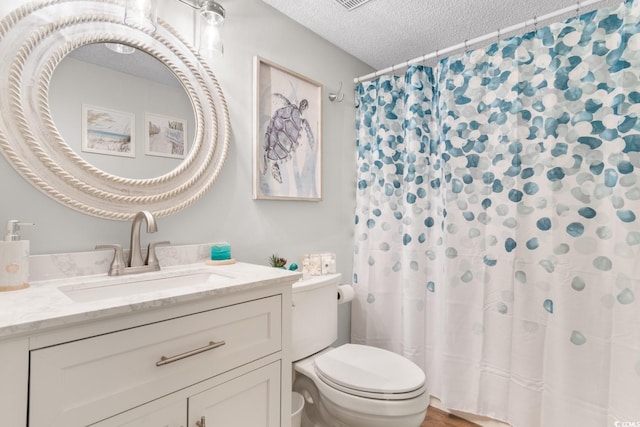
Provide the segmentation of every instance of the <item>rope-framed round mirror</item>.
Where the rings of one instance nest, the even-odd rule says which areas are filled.
[[[0,150],[16,171],[38,189],[64,205],[93,216],[128,221],[140,210],[147,210],[158,216],[169,215],[190,206],[206,192],[217,178],[226,158],[230,143],[230,123],[228,110],[221,87],[207,64],[181,36],[165,22],[160,19],[155,32],[123,24],[124,7],[116,1],[78,0],[51,0],[25,5],[6,16],[0,24],[0,78],[9,84],[0,87]],[[194,128],[179,162],[157,176],[138,178],[122,176],[93,164],[68,144],[56,125],[50,107],[50,86],[53,75],[60,63],[74,51],[89,45],[113,43],[145,52],[165,65],[184,89],[192,107]],[[131,161],[132,157],[146,155],[145,150],[137,149],[135,155],[117,157],[132,137],[120,131],[120,145],[104,145],[105,155],[113,154],[115,161]],[[139,112],[122,118],[114,113],[112,120],[136,120],[133,116],[145,116]],[[83,115],[83,108],[77,107],[77,115]],[[83,127],[89,122],[85,111]],[[172,121],[167,126],[176,126]]]

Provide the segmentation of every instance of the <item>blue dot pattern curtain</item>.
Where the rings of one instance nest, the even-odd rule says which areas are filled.
[[[352,341],[390,349],[413,360],[427,372],[427,389],[447,407],[500,419],[518,427],[613,426],[617,422],[640,422],[640,137],[640,6],[629,0],[617,8],[603,9],[439,61],[435,68],[413,66],[402,76],[385,76],[356,86],[358,167],[354,268],[355,299],[352,308]]]

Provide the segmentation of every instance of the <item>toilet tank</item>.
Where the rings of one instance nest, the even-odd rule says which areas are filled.
[[[293,284],[292,293],[292,360],[296,361],[302,359],[330,346],[337,338],[338,309],[337,304],[337,287],[341,279],[341,274],[329,274],[331,275],[313,276],[308,279],[301,280]]]

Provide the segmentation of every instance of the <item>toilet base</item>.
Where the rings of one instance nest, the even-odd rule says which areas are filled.
[[[388,417],[377,415],[372,415],[346,410],[329,399],[322,397],[318,389],[312,380],[304,375],[298,372],[294,383],[293,390],[301,394],[305,400],[305,404],[302,419],[302,427],[420,427],[426,415],[426,410],[417,413],[401,416]]]
[[[328,422],[329,417],[324,407],[324,403],[321,399],[318,390],[310,379],[303,375],[297,373],[292,390],[302,395],[305,401],[302,416],[301,427],[329,427]]]

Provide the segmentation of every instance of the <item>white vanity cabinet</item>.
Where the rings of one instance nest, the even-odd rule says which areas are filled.
[[[85,426],[184,388],[201,381],[278,352],[281,348],[281,297],[277,295],[251,301],[83,339],[31,351],[30,368],[29,427],[61,426]]]
[[[177,427],[192,426],[199,427],[232,426],[275,427],[280,426],[280,380],[281,367],[279,362],[275,362],[226,381],[218,378],[159,399],[92,425],[92,427]]]
[[[298,277],[285,277],[235,291],[193,298],[165,300],[117,315],[85,316],[85,320],[54,327],[40,328],[32,333],[0,340],[0,362],[13,363],[14,369],[4,365],[0,370],[3,377],[0,383],[0,425],[34,427],[204,427],[208,426],[243,427],[290,427],[291,371],[290,331],[291,283]]]

